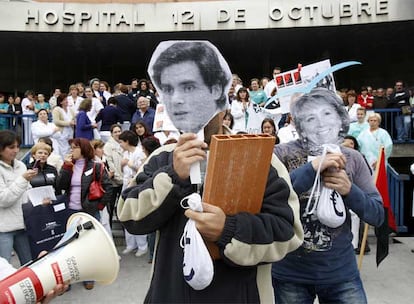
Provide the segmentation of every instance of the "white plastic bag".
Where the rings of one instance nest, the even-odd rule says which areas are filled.
[[[336,228],[340,226],[345,222],[346,216],[345,207],[341,195],[334,190],[326,187],[322,186],[322,189],[318,204],[316,211],[316,215],[319,221],[323,224],[327,226],[332,228]]]
[[[340,226],[345,222],[346,216],[346,210],[341,195],[337,191],[321,185],[321,181],[320,172],[322,163],[328,152],[335,153],[341,153],[339,146],[332,144],[324,144],[322,158],[320,162],[311,193],[309,197],[305,211],[309,215],[314,214],[322,224],[332,228],[336,228]],[[313,199],[315,200],[313,207],[310,207]]]
[[[214,275],[214,268],[212,260],[204,241],[197,229],[195,223],[196,222],[189,218],[184,228],[184,232],[181,241],[181,246],[184,250],[183,267],[183,273],[185,281],[195,290],[201,290],[210,285]],[[184,208],[189,208],[195,211],[202,212],[201,198],[199,194],[193,193],[182,200],[180,204]],[[187,206],[183,206],[185,202]]]

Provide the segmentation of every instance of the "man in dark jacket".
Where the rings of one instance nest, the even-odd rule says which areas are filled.
[[[111,126],[114,124],[123,122],[123,119],[121,111],[117,108],[118,102],[115,97],[110,97],[108,100],[108,105],[103,109],[99,112],[96,118],[96,122],[98,122],[102,120],[101,131],[109,131]]]
[[[376,92],[377,92],[376,96],[374,96],[373,108],[374,110],[379,109],[384,109],[390,107],[389,99],[385,96],[385,90],[382,88],[378,88]],[[389,120],[389,112],[380,112],[381,118],[381,127],[385,129],[386,127],[385,122]],[[386,130],[389,131],[390,133],[390,130]]]
[[[398,108],[403,109],[409,107],[410,105],[409,101],[410,95],[408,90],[404,88],[402,81],[398,80],[395,84],[395,88],[394,92],[390,97],[390,101],[393,108]],[[397,140],[400,141],[408,140],[408,137],[410,132],[411,122],[411,113],[400,111],[395,118],[395,125],[397,133]]]
[[[115,97],[118,102],[118,108],[121,112],[122,113],[123,121],[126,122],[130,123],[132,116],[136,109],[136,105],[133,100],[129,98],[127,94],[128,90],[127,86],[122,84],[123,85],[120,85],[119,89],[121,93],[115,96]]]
[[[205,150],[212,134],[221,134],[223,111],[213,117],[204,129],[205,142],[198,139],[195,133],[186,133],[180,136],[177,144],[167,145],[155,150],[137,174],[137,186],[123,193],[123,197],[118,204],[118,217],[129,232],[135,234],[144,234],[156,231],[158,235],[154,263],[154,271],[145,303],[268,303],[273,301],[273,292],[270,273],[272,261],[280,260],[289,252],[297,248],[302,243],[303,231],[299,222],[298,199],[292,188],[287,171],[277,158],[273,158],[269,168],[267,184],[260,212],[256,214],[242,212],[227,216],[219,206],[203,203],[203,212],[182,209],[179,202],[190,194],[196,192],[196,187],[190,181],[190,168],[193,163],[205,160],[206,156]],[[203,91],[200,97],[207,106],[216,109],[217,100],[211,99],[212,86],[216,96],[226,96],[226,84],[218,83],[216,69],[225,69],[215,56],[208,57],[217,60],[208,60],[208,67],[198,66],[193,57],[188,57],[189,50],[194,48],[205,53],[211,52],[209,45],[195,42],[183,42],[172,53],[178,59],[172,63],[161,66],[159,80],[168,94],[182,90]],[[211,283],[202,290],[195,290],[187,284],[183,274],[183,250],[179,244],[188,218],[194,219],[197,230],[205,240],[214,242],[218,247],[221,258],[214,261],[214,276]],[[172,80],[162,74],[168,66],[179,67],[188,67],[187,73],[182,73]],[[189,68],[198,70],[200,77],[192,77]],[[208,73],[214,73],[209,85],[205,80]],[[201,109],[193,106],[191,110],[194,114]],[[226,83],[231,76],[222,78]],[[166,81],[171,80],[167,88]]]

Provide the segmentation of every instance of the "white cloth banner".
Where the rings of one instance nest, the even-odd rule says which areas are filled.
[[[258,134],[262,133],[261,131],[261,127],[262,121],[266,118],[270,118],[274,120],[276,127],[276,129],[281,118],[281,113],[280,108],[278,109],[272,110],[268,110],[264,108],[257,105],[252,105],[254,106],[249,107],[246,111],[248,115],[248,119],[246,128],[246,132],[250,134]]]

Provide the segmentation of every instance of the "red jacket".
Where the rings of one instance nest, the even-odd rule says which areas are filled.
[[[374,97],[368,93],[365,97],[360,94],[359,96],[358,94],[357,100],[358,104],[362,107],[366,108],[367,109],[371,109],[373,106]]]

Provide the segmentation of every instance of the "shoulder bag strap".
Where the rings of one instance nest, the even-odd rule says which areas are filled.
[[[100,165],[100,175],[99,179],[100,185],[102,182],[102,180],[104,168],[104,164],[102,162]]]
[[[96,162],[94,162],[93,165],[93,181],[96,181]]]

